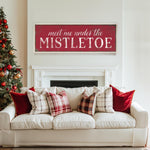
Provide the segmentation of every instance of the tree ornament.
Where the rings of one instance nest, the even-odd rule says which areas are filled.
[[[3,86],[6,86],[6,82],[2,82],[1,85],[1,86],[5,87]]]
[[[5,25],[4,28],[8,29],[8,25]]]
[[[13,90],[16,90],[17,88],[16,84],[15,86],[14,84],[12,87]]]
[[[12,68],[13,67],[9,64],[7,67],[8,70],[11,70]]]
[[[5,20],[4,18],[3,23],[5,23],[6,25],[7,21],[6,18]]]
[[[0,43],[2,43],[2,40],[0,40]]]
[[[0,71],[4,70],[2,69],[4,68],[0,68]]]
[[[18,79],[22,76],[20,75],[22,74],[18,73],[12,78],[17,79]]]
[[[2,48],[5,48],[6,47],[5,44],[2,44]]]
[[[2,41],[2,43],[6,43],[7,39],[5,38],[3,38]]]
[[[16,81],[18,79],[16,75],[13,77]]]
[[[7,70],[6,69],[5,75],[8,76],[9,75],[9,71]]]
[[[0,77],[4,77],[5,75],[5,74],[2,70],[0,73]]]
[[[7,91],[9,91],[9,88],[6,88]]]
[[[14,50],[10,50],[9,53],[10,55],[14,55],[15,54]]]
[[[19,73],[18,72],[15,76],[17,77],[17,79],[21,78],[21,74]]]

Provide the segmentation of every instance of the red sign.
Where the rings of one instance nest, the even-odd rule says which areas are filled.
[[[38,52],[116,52],[116,25],[35,25],[35,51]]]

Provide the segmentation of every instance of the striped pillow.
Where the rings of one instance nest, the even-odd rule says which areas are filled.
[[[80,112],[82,112],[93,116],[95,112],[95,97],[96,93],[94,93],[89,96],[88,95],[86,89],[82,94],[82,98],[78,106],[78,109],[76,109]]]
[[[72,112],[72,110],[68,100],[68,98],[65,91],[61,91],[59,94],[49,93],[47,91],[47,98],[50,109],[51,114],[52,116],[56,116],[60,114],[65,113]]]
[[[30,112],[31,115],[38,114],[42,114],[49,113],[50,111],[47,101],[46,96],[46,92],[48,91],[44,90],[40,93],[34,92],[30,90],[28,90],[27,93],[27,95],[32,106],[32,110]]]
[[[94,86],[94,91],[97,92],[96,95],[96,111],[99,112],[106,112],[113,113],[114,111],[113,107],[113,103],[112,88],[111,87],[104,89],[103,90],[99,88],[95,87]]]

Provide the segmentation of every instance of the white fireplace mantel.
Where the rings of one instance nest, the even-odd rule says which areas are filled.
[[[113,72],[119,67],[115,66],[111,66],[105,67],[107,66],[91,67],[86,67],[68,66],[48,67],[34,66],[33,67],[32,65],[32,69],[34,74],[34,87],[50,87],[50,81],[53,80],[97,80],[99,86],[107,86],[113,82]]]

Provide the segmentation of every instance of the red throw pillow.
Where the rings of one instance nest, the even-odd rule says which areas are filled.
[[[132,100],[135,90],[124,93],[120,91],[111,85],[109,86],[112,87],[113,97],[113,109],[116,111],[124,112],[126,113],[130,113],[130,108]]]
[[[22,93],[10,92],[10,94],[12,98],[12,99],[14,102],[16,111],[16,115],[21,115],[22,114],[29,113],[31,111],[32,107],[30,103],[28,98],[27,93]],[[30,90],[35,91],[34,87],[33,87],[28,90]]]
[[[58,94],[51,93],[47,93],[47,98],[51,113],[52,116],[56,116],[60,114],[65,113],[72,112],[71,106],[70,106],[68,98],[65,91],[63,91]]]

